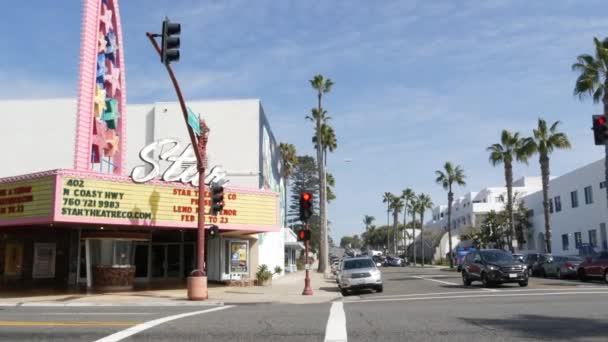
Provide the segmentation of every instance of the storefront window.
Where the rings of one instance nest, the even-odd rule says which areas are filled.
[[[125,240],[118,240],[105,239],[101,240],[90,240],[91,252],[91,265],[130,265],[133,263],[131,250],[133,242]]]
[[[131,252],[132,242],[130,241],[114,241],[114,245],[113,262],[114,265],[130,265],[132,264],[130,256],[131,256]]]

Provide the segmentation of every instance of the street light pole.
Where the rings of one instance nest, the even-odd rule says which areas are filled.
[[[192,300],[203,300],[208,298],[204,251],[205,247],[204,206],[205,182],[205,176],[206,146],[208,139],[208,135],[209,130],[204,121],[200,120],[201,130],[201,137],[197,140],[194,132],[188,123],[188,112],[183,95],[170,63],[164,63],[171,80],[175,89],[186,125],[192,146],[194,150],[197,161],[197,168],[199,173],[198,196],[198,235],[197,266],[198,276],[192,276],[188,278],[188,298]],[[148,32],[146,34],[159,56],[161,55],[161,50],[155,38],[159,35]]]
[[[313,291],[311,287],[310,271],[309,256],[309,245],[310,241],[308,239],[305,243],[305,286],[302,294],[305,295],[313,295]],[[306,230],[310,230],[310,228],[308,222],[306,224]]]

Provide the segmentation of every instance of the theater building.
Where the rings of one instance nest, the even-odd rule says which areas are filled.
[[[10,126],[0,137],[0,142],[6,147],[0,172],[0,289],[50,287],[60,289],[74,287],[111,290],[130,289],[138,285],[181,283],[195,267],[198,186],[194,155],[190,145],[184,120],[177,103],[127,104],[119,8],[116,0],[84,0],[78,99],[60,99],[0,101],[3,111],[11,114]],[[219,226],[219,236],[206,238],[206,271],[211,282],[254,276],[257,266],[264,263],[271,268],[284,265],[284,190],[278,148],[260,101],[253,100],[188,101],[189,109],[210,126],[206,181],[226,179],[224,210],[217,216],[205,215],[207,227],[213,224]]]

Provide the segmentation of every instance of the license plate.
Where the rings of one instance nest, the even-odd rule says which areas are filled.
[[[513,273],[510,273],[509,276],[509,278],[517,278],[517,274]]]

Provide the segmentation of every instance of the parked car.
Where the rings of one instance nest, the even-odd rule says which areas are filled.
[[[583,262],[583,258],[576,256],[554,256],[547,259],[542,265],[541,275],[545,277],[554,276],[560,279],[577,276],[577,269],[579,264]]]
[[[388,266],[401,267],[403,264],[403,262],[401,258],[389,256],[386,259],[386,265]]]
[[[537,260],[537,261],[532,264],[532,271],[533,275],[542,276],[543,268],[545,263],[553,257],[551,254],[546,253],[544,254],[540,254]]]
[[[496,249],[486,249],[468,253],[465,257],[462,266],[462,278],[464,286],[469,286],[472,281],[481,281],[484,287],[489,287],[495,284],[510,283],[517,283],[522,287],[528,286],[528,277],[527,266],[518,260],[514,259],[511,253]]]
[[[374,261],[368,257],[357,257],[346,259],[342,262],[338,285],[343,295],[347,295],[349,290],[360,289],[372,289],[382,293],[383,287],[381,272],[377,267]]]
[[[582,281],[586,281],[591,278],[600,278],[608,283],[608,252],[602,252],[594,256],[590,256],[586,257],[582,263],[580,263],[577,271],[578,278]]]
[[[387,259],[383,256],[379,255],[374,255],[372,258],[372,259],[377,267],[385,266],[386,260]]]
[[[514,259],[516,259],[523,263],[525,263],[525,255],[523,254],[512,254]]]
[[[533,267],[538,260],[541,255],[542,254],[536,253],[527,253],[529,254],[524,254],[524,263],[527,267],[528,275],[531,276],[535,275],[533,271]]]

